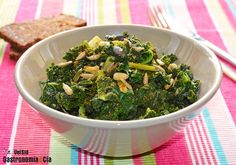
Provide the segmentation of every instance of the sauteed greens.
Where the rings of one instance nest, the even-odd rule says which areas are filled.
[[[80,44],[69,49],[62,58],[66,61],[56,64],[52,63],[47,69],[48,80],[40,82],[42,89],[42,94],[40,98],[41,102],[54,109],[73,115],[87,118],[105,120],[123,120],[144,119],[168,114],[179,110],[193,103],[198,99],[198,95],[200,88],[200,80],[194,80],[193,75],[188,65],[175,63],[177,59],[176,55],[172,54],[162,54],[158,55],[155,47],[149,42],[143,42],[135,36],[125,33],[118,35],[107,35],[104,40],[96,36],[89,41],[84,41]]]

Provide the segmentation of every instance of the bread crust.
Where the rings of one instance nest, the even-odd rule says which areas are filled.
[[[10,59],[14,60],[18,60],[23,53],[24,52],[20,52],[16,50],[13,48],[11,48],[9,54]]]

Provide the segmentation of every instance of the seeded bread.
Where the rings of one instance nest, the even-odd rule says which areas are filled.
[[[11,55],[21,55],[24,51],[37,42],[54,34],[71,29],[79,27],[86,26],[86,21],[82,19],[73,16],[62,14],[60,14],[60,15],[52,17],[43,18],[35,20],[28,21],[20,23],[14,23],[7,25],[4,26],[0,28],[0,38],[2,38],[6,41],[10,43],[14,50],[11,50],[10,56]]]
[[[23,53],[24,52],[19,52],[19,51],[13,48],[11,48],[10,51],[9,55],[10,59],[14,60],[18,60]]]

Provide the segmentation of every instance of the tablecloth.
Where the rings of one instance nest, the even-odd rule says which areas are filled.
[[[0,164],[29,164],[11,161],[5,157],[17,157],[25,155],[39,160],[33,164],[53,164],[57,165],[82,164],[155,164],[227,164],[236,165],[236,84],[224,75],[220,89],[211,101],[203,108],[202,113],[183,130],[162,146],[147,154],[123,159],[111,158],[107,158],[89,153],[80,149],[52,130],[23,99],[17,91],[14,82],[14,73],[15,61],[9,59],[9,44],[0,39]],[[0,27],[10,23],[23,21],[63,13],[74,15],[87,20],[89,26],[103,24],[138,24],[151,25],[147,12],[148,8],[148,0],[0,0]],[[234,56],[236,56],[236,0],[163,0],[167,8],[167,12],[179,21],[190,28],[195,29],[198,33],[214,43]]]

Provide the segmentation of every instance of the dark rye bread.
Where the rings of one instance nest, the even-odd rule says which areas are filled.
[[[60,15],[52,17],[43,18],[35,20],[28,21],[20,23],[14,23],[4,26],[0,28],[0,38],[2,38],[6,41],[10,43],[14,50],[11,50],[11,53],[15,55],[21,55],[24,51],[37,42],[54,34],[67,30],[79,27],[86,26],[86,21],[82,19],[73,16],[62,14],[60,14]]]
[[[14,60],[18,60],[20,57],[24,52],[25,51],[20,51],[16,49],[13,47],[11,47],[10,50],[9,55],[10,59]]]

